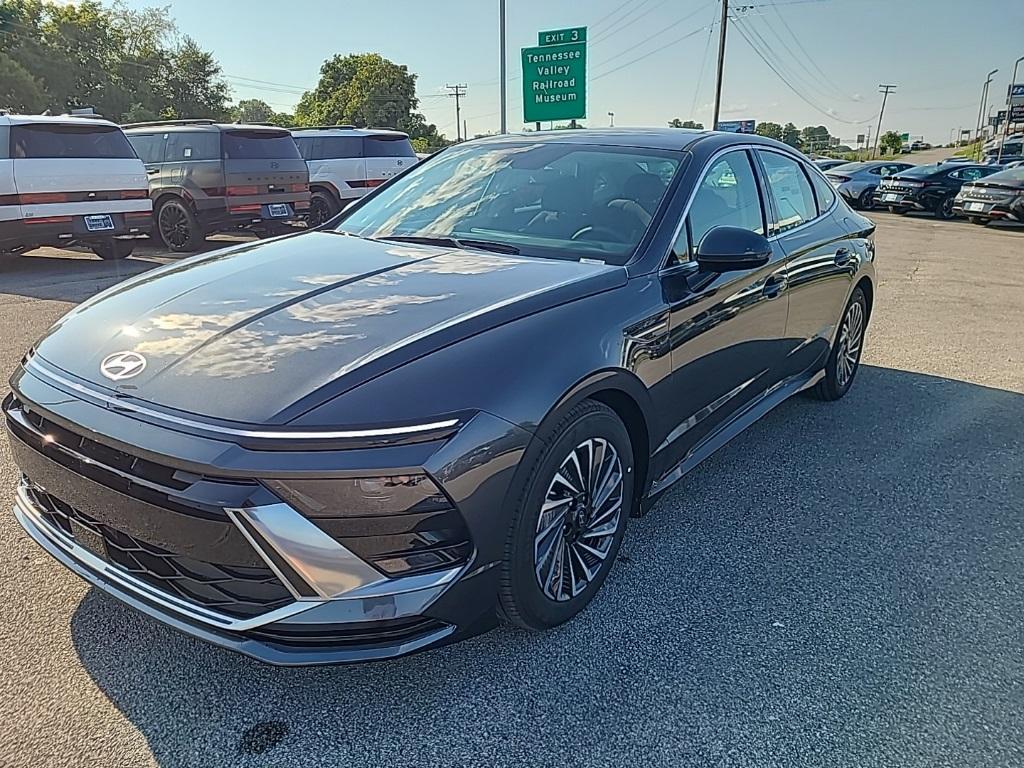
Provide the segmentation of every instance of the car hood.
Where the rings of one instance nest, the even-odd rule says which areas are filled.
[[[37,344],[34,354],[41,362],[117,394],[119,400],[137,400],[208,417],[248,423],[280,423],[282,412],[299,403],[315,407],[319,391],[334,396],[419,356],[514,318],[624,284],[625,269],[601,264],[500,255],[484,252],[374,241],[331,232],[313,232],[210,254],[155,270],[105,292],[67,315]],[[114,382],[100,372],[104,360],[123,351],[144,356],[146,367],[134,376]],[[467,375],[482,361],[467,361]]]

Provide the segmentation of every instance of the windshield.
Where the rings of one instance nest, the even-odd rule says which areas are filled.
[[[337,230],[369,238],[405,237],[472,240],[514,248],[523,255],[569,258],[592,258],[615,264],[626,264],[650,224],[683,157],[680,152],[545,141],[532,143],[470,144],[452,148],[385,187],[350,214]]]
[[[1004,170],[993,174],[984,179],[985,183],[1004,183],[1008,182],[1015,183],[1024,183],[1024,166],[1019,166]]]

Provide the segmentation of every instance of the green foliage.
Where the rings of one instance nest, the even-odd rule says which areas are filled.
[[[801,144],[801,135],[799,129],[791,122],[787,122],[783,128],[782,141],[789,146],[796,148],[800,148]]]
[[[820,125],[818,126],[806,126],[800,133],[800,147],[805,152],[819,152],[828,148],[830,144],[831,135],[825,126]]]
[[[240,100],[230,111],[232,120],[237,122],[246,123],[261,123],[270,122],[275,114],[273,108],[265,102],[259,99]]]
[[[784,136],[784,129],[779,123],[769,122],[761,122],[756,125],[755,133],[759,135],[780,141],[782,141]]]
[[[879,145],[882,152],[898,153],[902,146],[903,142],[900,134],[894,131],[888,131],[883,133],[879,140]]]
[[[228,88],[213,57],[187,38],[179,45],[176,41],[176,28],[167,8],[130,9],[118,1],[107,8],[92,0],[60,4],[31,0],[0,0],[0,39],[5,43],[0,55],[0,105],[28,112],[41,112],[48,109],[57,113],[79,106],[92,106],[101,114],[117,121],[152,115],[223,117]]]
[[[704,128],[703,124],[690,120],[682,121],[678,118],[674,118],[668,123],[668,127],[675,128],[686,128],[703,130]]]

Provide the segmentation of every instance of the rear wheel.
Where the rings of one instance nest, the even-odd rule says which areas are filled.
[[[623,537],[634,494],[633,454],[628,432],[614,411],[600,403],[588,400],[572,408],[560,419],[537,436],[545,443],[520,491],[501,565],[499,595],[502,613],[517,626],[541,631],[565,622],[585,608],[599,590],[612,567]]]
[[[315,227],[320,225],[332,218],[340,211],[341,207],[332,194],[322,190],[316,190],[311,194],[308,227]]]
[[[874,190],[869,188],[862,192],[857,201],[857,207],[862,210],[870,210],[874,208]]]
[[[980,217],[973,216],[969,218],[970,223],[977,225],[984,226],[988,223],[988,220]]]
[[[193,252],[199,249],[203,234],[197,218],[189,206],[181,200],[174,198],[161,203],[156,215],[158,232],[161,240],[166,247],[173,252]]]
[[[906,215],[909,211],[909,209],[902,208],[893,206],[887,206],[890,213],[901,215]]]
[[[854,291],[846,308],[834,346],[829,355],[825,368],[825,375],[811,391],[814,396],[821,400],[832,401],[841,398],[851,387],[859,365],[868,318],[867,300],[862,289],[858,287]]]
[[[947,196],[936,206],[935,213],[936,217],[943,220],[948,220],[953,218],[955,214],[953,210],[954,196]]]
[[[133,240],[122,240],[110,238],[105,240],[92,243],[89,246],[93,253],[105,260],[121,260],[126,258],[132,254],[135,244]]]

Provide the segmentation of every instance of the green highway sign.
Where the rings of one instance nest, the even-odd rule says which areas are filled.
[[[901,140],[905,142],[909,140],[909,133],[901,133],[900,136]]]
[[[546,46],[582,42],[586,42],[586,27],[579,27],[559,30],[538,32],[538,46]]]
[[[524,123],[546,121],[578,119],[586,117],[586,42],[550,45],[522,49],[524,112]],[[562,30],[570,32],[577,30]]]

